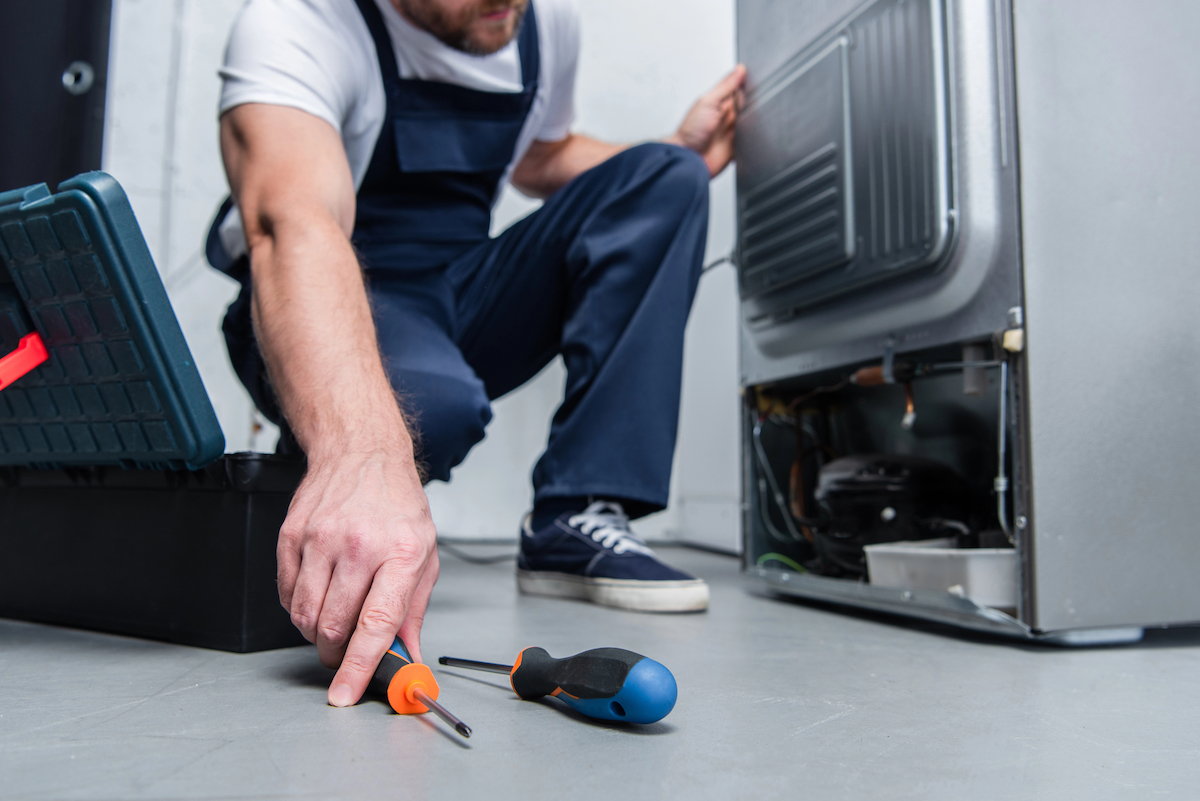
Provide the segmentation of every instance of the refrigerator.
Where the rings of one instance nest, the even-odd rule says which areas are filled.
[[[1189,33],[1200,28],[1200,7],[1163,2],[1133,4],[1099,0],[737,0],[738,50],[749,76],[736,138],[744,577],[751,590],[912,617],[1018,638],[1075,644],[1134,641],[1148,628],[1200,622],[1200,458],[1200,337],[1194,319],[1200,304],[1200,161],[1194,143],[1200,140],[1200,52]]]

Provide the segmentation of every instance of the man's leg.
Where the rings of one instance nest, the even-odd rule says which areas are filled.
[[[451,265],[448,276],[458,291],[458,343],[493,399],[524,383],[561,351],[568,374],[564,401],[555,415],[547,449],[534,470],[535,501],[587,495],[625,500],[640,514],[666,507],[678,418],[684,329],[699,277],[707,227],[709,173],[702,160],[689,150],[656,143],[629,149],[582,175],[551,197],[541,209],[508,229],[500,237]]]
[[[660,144],[629,149],[581,176],[550,198],[540,210],[452,265],[447,276],[458,292],[457,341],[493,399],[522,384],[561,351],[568,372],[564,401],[555,416],[547,449],[534,470],[535,510],[524,529],[518,567],[519,586],[526,592],[591,599],[602,604],[647,611],[693,611],[707,607],[708,590],[704,582],[666,566],[629,531],[626,509],[637,516],[666,506],[678,417],[684,329],[700,273],[707,222],[708,172],[702,160],[692,152]]]
[[[492,413],[482,381],[474,374],[451,337],[454,314],[454,297],[440,270],[423,270],[392,274],[375,271],[370,282],[370,294],[384,366],[409,419],[420,465],[429,479],[449,480],[450,469],[460,463],[472,446],[482,439]],[[226,314],[224,329],[232,364],[261,412],[282,428],[278,452],[288,455],[302,455],[283,418],[254,338],[249,312],[251,291],[248,284]]]
[[[417,459],[429,480],[449,481],[450,472],[483,437],[492,414],[483,382],[476,376],[452,338],[453,297],[441,271],[429,271],[418,275],[402,274],[394,278],[373,277],[369,288],[383,364],[409,421],[415,441]]]

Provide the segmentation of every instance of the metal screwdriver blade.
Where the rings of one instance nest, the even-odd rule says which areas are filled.
[[[507,675],[511,673],[512,669],[512,665],[507,665],[441,656],[438,661],[443,666],[457,667],[490,672],[501,673]]]
[[[470,738],[472,730],[464,723],[429,696],[422,688],[418,687],[412,692],[415,698],[427,707],[464,738]]]

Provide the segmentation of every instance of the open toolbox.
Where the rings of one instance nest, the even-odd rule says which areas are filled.
[[[4,354],[0,372],[0,464],[88,465],[105,463],[168,468],[199,467],[221,456],[225,440],[126,196],[114,179],[96,171],[65,181],[53,195],[44,184],[0,194],[0,255],[7,269],[0,279],[0,354]]]
[[[115,179],[94,171],[63,182],[54,194],[43,184],[0,193],[0,429],[0,616],[71,625],[237,651],[251,651],[303,642],[278,603],[275,586],[275,539],[303,470],[303,462],[255,454],[224,455],[224,437],[127,198]]]

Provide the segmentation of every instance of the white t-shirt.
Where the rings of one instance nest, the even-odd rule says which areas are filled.
[[[236,19],[226,48],[219,112],[247,103],[262,103],[297,108],[325,120],[341,134],[356,190],[362,183],[382,127],[386,104],[381,72],[371,34],[354,0],[248,0]],[[559,141],[567,135],[574,116],[574,86],[579,40],[578,13],[571,0],[535,0],[541,63],[537,93],[519,137],[505,180],[533,141]],[[382,15],[394,49],[401,77],[452,83],[481,91],[518,93],[522,90],[517,38],[494,54],[478,58],[454,49],[404,19],[389,0],[374,0]],[[246,251],[240,215],[234,210],[221,225],[220,236],[229,255],[236,258]]]

